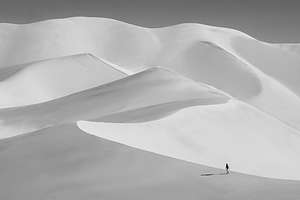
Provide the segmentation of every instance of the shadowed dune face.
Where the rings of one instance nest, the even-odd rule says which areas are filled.
[[[99,21],[93,25],[93,27],[89,34],[91,41],[95,41],[93,52],[97,52],[97,54],[106,59],[118,65],[125,66],[129,69],[133,71],[137,71],[142,69],[148,63],[155,59],[160,52],[161,44],[157,37],[153,34],[151,30],[146,28],[138,27],[123,23],[116,22],[102,21],[104,22]],[[78,25],[84,27],[88,30],[90,29],[89,23],[85,23],[85,21],[79,21]]]
[[[264,67],[265,59],[272,57],[277,57],[285,62],[290,59],[296,60],[293,56],[277,47],[273,49],[270,45],[251,39],[244,34],[228,29],[195,24],[185,24],[164,28],[150,29],[135,26],[109,19],[87,18],[72,18],[68,19],[54,20],[25,25],[0,25],[0,40],[4,45],[0,47],[0,65],[3,66],[54,57],[86,52],[92,53],[98,57],[104,59],[121,68],[132,73],[146,69],[152,66],[160,66],[168,68],[196,81],[203,82],[224,91],[234,97],[245,101],[287,123],[296,128],[300,127],[298,114],[291,114],[277,108],[279,103],[271,103],[265,99],[284,99],[285,105],[284,110],[290,111],[295,109],[294,105],[299,104],[299,99],[290,95],[286,98],[282,97],[282,93],[289,94],[289,88],[296,92],[298,86],[297,67],[286,71],[291,71],[291,81],[287,76],[290,72],[280,72],[285,69],[274,72],[271,65],[280,63],[268,62],[268,70],[262,70],[260,66],[256,67],[252,60],[261,60],[258,64]],[[15,82],[5,83],[2,90],[3,95],[0,101],[3,107],[36,103],[61,97],[102,83],[99,79],[113,80],[117,78],[103,72],[97,80],[88,85],[82,85],[70,86],[66,84],[52,83],[46,78],[30,78],[33,71],[24,76],[20,76]],[[76,79],[74,83],[88,82],[98,75],[100,71],[95,64],[92,73],[87,73]],[[268,85],[270,81],[265,79],[278,79],[272,74],[277,74],[284,87],[273,87]],[[256,57],[251,57],[238,51],[239,45],[248,50],[255,53]],[[36,63],[40,71],[47,71],[48,66]],[[28,85],[22,83],[30,83],[33,92],[23,92]],[[268,55],[268,58],[263,58],[268,51],[276,51],[276,54]],[[65,65],[63,61],[57,61],[56,66]],[[60,85],[66,85],[65,90],[60,90]],[[66,75],[60,72],[63,81]],[[42,97],[35,96],[38,92]],[[73,68],[70,64],[68,69]],[[18,85],[14,84],[19,80]],[[23,100],[27,99],[25,104]],[[260,70],[267,74],[261,73]],[[263,93],[264,97],[260,98]]]
[[[275,48],[274,46],[262,43],[252,39],[246,39],[238,37],[231,41],[233,45],[237,54],[246,59],[253,65],[264,72],[282,83],[292,90],[299,96],[300,94],[300,75],[299,77],[300,71],[300,56],[296,54],[286,51],[284,51],[279,48]]]
[[[1,37],[3,38],[1,47],[0,52],[1,63],[1,67],[12,65],[16,65],[33,62],[38,60],[42,60],[46,59],[78,54],[90,52],[84,47],[89,45],[86,40],[82,41],[81,39],[85,37],[85,33],[79,30],[80,28],[72,26],[71,21],[66,21],[66,23],[62,23],[58,20],[57,22],[40,23],[34,24],[22,25],[13,27],[1,26]],[[77,50],[79,49],[83,51]]]
[[[245,99],[253,97],[259,94],[260,90],[259,78],[247,65],[234,56],[221,49],[226,49],[230,48],[231,42],[239,33],[225,29],[196,24],[184,24],[166,28],[150,29],[135,26],[113,20],[100,18],[71,18],[69,19],[53,20],[26,25],[12,26],[1,26],[2,33],[1,37],[4,43],[0,52],[1,61],[0,65],[5,66],[49,58],[87,52],[92,53],[98,57],[103,58],[115,64],[120,65],[129,70],[135,72],[148,67],[155,66],[161,66],[170,68],[186,75],[194,80],[202,81],[228,92],[233,96],[241,99]],[[260,43],[259,48],[263,50],[267,45]],[[225,78],[220,77],[213,73],[218,70],[218,74],[222,74]],[[13,58],[6,52],[14,52]],[[243,38],[242,44],[247,40]]]
[[[186,45],[176,52],[170,55],[168,54],[162,58],[162,66],[165,66],[174,70],[185,76],[197,81],[206,83],[222,90],[232,95],[241,99],[248,99],[259,95],[261,91],[261,84],[259,79],[256,74],[243,63],[225,51],[213,44],[199,41],[192,44]]]
[[[202,199],[246,199],[253,199],[251,194],[255,193],[255,198],[278,200],[282,199],[293,200],[299,196],[299,182],[274,180],[233,173],[229,176],[214,176],[206,177],[200,175],[210,173],[219,174],[224,171],[201,165],[197,165],[149,153],[88,135],[83,132],[74,125],[65,125],[42,130],[23,136],[0,141],[0,191],[0,198],[12,200],[69,199],[77,200],[88,199],[108,199],[117,200],[129,199],[133,200],[144,199],[148,200],[157,199],[161,200],[166,199],[187,199],[191,200]]]
[[[6,107],[21,106],[39,103],[51,100],[88,89],[123,78],[128,75],[115,69],[111,66],[92,56],[87,54],[83,54],[81,55],[77,55],[28,64],[4,68],[0,69],[1,78],[0,87],[0,107]]]
[[[149,151],[193,162],[219,167],[229,160],[233,164],[235,170],[255,175],[286,179],[300,179],[299,146],[299,115],[296,111],[300,108],[298,76],[299,58],[297,54],[253,39],[245,34],[229,29],[193,24],[185,24],[169,27],[153,29],[139,27],[109,19],[85,18],[84,17],[47,21],[24,25],[0,24],[0,107],[13,107],[0,109],[0,121],[1,139],[50,127],[73,123],[79,120],[87,120],[112,123],[79,123],[80,127],[88,133]],[[163,68],[150,68],[153,66],[160,66]],[[232,98],[244,101],[247,105]],[[54,127],[48,132],[58,130]],[[94,54],[98,59],[86,53]],[[59,189],[55,188],[52,194]]]
[[[0,63],[1,67],[39,60],[87,52],[104,59],[116,65],[121,66],[126,70],[133,73],[155,66],[162,66],[178,72],[194,80],[207,83],[228,93],[232,96],[248,102],[252,104],[251,100],[261,94],[264,80],[263,75],[253,66],[249,66],[248,63],[252,64],[252,58],[239,52],[238,47],[240,45],[257,53],[255,60],[261,60],[265,58],[257,58],[270,47],[266,44],[255,40],[250,40],[247,35],[234,30],[197,24],[185,24],[169,27],[152,29],[140,27],[109,19],[99,18],[92,18],[77,17],[68,19],[52,20],[24,25],[10,25],[4,24],[0,26],[0,40],[3,45],[0,46]],[[293,75],[291,80],[283,79],[282,84],[287,84],[295,89],[298,80],[296,71],[292,69]],[[291,56],[284,58],[288,51],[275,47],[277,53],[270,56],[287,61]],[[275,107],[263,107],[265,111],[281,118]],[[286,117],[282,117],[282,121],[289,121]],[[281,70],[275,73],[281,77]],[[268,65],[277,64],[270,61]],[[274,94],[273,99],[279,98]],[[264,101],[261,105],[268,103]],[[260,61],[259,65],[264,65]],[[266,72],[269,70],[261,70]]]
[[[222,31],[218,32],[211,28],[194,24],[181,25],[168,28],[154,29],[143,28],[112,20],[107,19],[83,18],[72,18],[68,20],[61,20],[41,22],[33,24],[21,25],[11,30],[2,26],[3,32],[9,32],[9,34],[1,34],[3,40],[7,40],[11,43],[4,44],[0,53],[1,58],[0,65],[5,66],[55,57],[88,52],[105,59],[132,71],[138,71],[146,67],[153,66],[160,66],[167,67],[185,75],[195,80],[207,83],[231,93],[234,97],[245,98],[252,97],[258,94],[260,89],[259,81],[247,66],[220,49],[217,45],[214,36],[221,34],[225,41],[228,36]],[[211,74],[218,70],[218,74],[222,74],[225,78]],[[10,58],[11,54],[1,54],[2,50],[5,53],[10,52],[14,52],[14,56]],[[241,84],[241,87],[235,87]],[[200,41],[208,41],[207,43]]]
[[[151,107],[157,111],[156,106],[162,107],[167,106],[161,110],[161,114],[156,112],[156,117],[147,116],[152,120],[166,114],[166,112],[171,113],[185,107],[197,105],[205,105],[225,103],[230,99],[215,89],[211,88],[206,85],[197,83],[169,71],[157,68],[153,68],[128,77],[81,92],[48,102],[20,107],[7,108],[0,110],[0,117],[1,121],[0,125],[2,129],[1,137],[3,138],[29,132],[51,126],[67,123],[72,123],[81,120],[91,120],[100,118],[109,115]],[[137,119],[135,118],[131,119],[129,117],[128,121]],[[150,114],[145,111],[144,115]]]
[[[211,99],[213,98],[203,98],[201,99],[195,99],[183,101],[179,101],[160,104],[145,107],[128,111],[116,113],[109,115],[96,119],[96,121],[102,122],[123,123],[135,123],[146,122],[160,119],[172,114],[180,110],[191,106],[204,105],[212,105],[217,104],[224,103],[224,100],[219,98]]]
[[[98,57],[106,59],[116,64],[121,64],[133,68],[139,67],[148,60],[151,55],[159,47],[153,34],[147,29],[108,19],[95,19],[87,20],[84,18],[71,18],[67,20],[60,20],[48,21],[24,25],[18,25],[14,28],[8,28],[5,26],[0,26],[0,38],[4,43],[0,51],[1,61],[0,66],[4,66],[15,65],[33,61],[83,53],[92,53]],[[13,56],[7,52],[14,52]]]

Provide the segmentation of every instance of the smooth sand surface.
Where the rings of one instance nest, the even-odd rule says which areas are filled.
[[[6,108],[0,109],[0,118],[1,138],[10,137],[57,125],[72,123],[81,120],[93,120],[98,121],[97,119],[105,116],[128,111],[145,108],[150,108],[156,111],[155,116],[150,116],[148,112],[143,113],[154,119],[156,119],[186,107],[198,105],[205,105],[225,103],[231,98],[221,92],[204,84],[199,84],[176,73],[164,69],[156,68],[152,68],[147,70],[107,84],[102,85],[47,102],[18,107]],[[128,117],[128,120],[133,120],[137,117],[132,118]],[[160,106],[160,111],[155,107]]]
[[[197,165],[139,150],[88,135],[83,132],[74,125],[65,125],[42,130],[29,134],[0,141],[0,198],[12,200],[30,200],[51,199],[63,200],[67,199],[78,200],[86,199],[90,200],[107,199],[115,200],[154,199],[181,199],[196,200],[200,199],[223,200],[241,199],[250,200],[258,199],[287,200],[296,200],[300,195],[300,182],[262,178],[235,173],[224,175],[224,170],[212,168],[201,165]]]
[[[300,135],[298,131],[289,127],[282,123],[277,119],[271,117],[256,109],[238,101],[232,100],[225,104],[205,106],[199,106],[187,108],[161,119],[155,121],[140,123],[112,123],[78,122],[79,127],[88,133],[107,139],[138,148],[176,158],[189,161],[200,164],[204,163],[209,166],[218,167],[229,161],[234,166],[234,170],[239,172],[261,176],[275,178],[300,180],[300,174],[299,170],[300,164],[299,156],[300,152]],[[122,118],[127,119],[131,114],[123,113]]]
[[[82,17],[56,19],[21,25],[0,23],[0,139],[0,199],[172,199],[299,199],[300,161],[300,67],[299,44],[272,44],[260,41],[238,30],[192,23],[181,24],[163,28],[145,28],[110,19]],[[228,176],[221,174],[227,161],[234,172]],[[276,179],[292,179],[296,181]]]
[[[55,59],[50,59],[42,61],[9,67],[3,68],[0,69],[1,82],[0,83],[0,107],[9,107],[29,105],[48,101],[88,89],[126,77],[126,73],[119,70],[99,59],[89,54],[81,54],[77,55],[62,57]]]
[[[232,96],[248,103],[296,128],[300,129],[300,112],[291,111],[300,109],[299,88],[300,56],[268,43],[262,42],[236,30],[193,23],[189,23],[159,28],[144,28],[111,19],[86,17],[75,17],[63,19],[55,19],[29,24],[20,25],[12,24],[0,24],[0,68],[40,60],[84,53],[90,53],[116,66],[120,66],[129,73],[134,73],[154,66],[158,66],[171,69],[191,79],[205,83],[224,91]],[[284,98],[284,108],[278,106]],[[287,98],[286,93],[292,93]],[[262,94],[267,96],[259,98]]]

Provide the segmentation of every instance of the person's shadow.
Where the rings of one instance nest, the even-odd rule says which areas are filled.
[[[223,175],[229,175],[229,174],[225,172],[226,173],[206,173],[200,175],[202,176],[210,176]]]

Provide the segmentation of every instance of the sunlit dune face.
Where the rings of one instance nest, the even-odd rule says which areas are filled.
[[[76,125],[86,133],[90,134],[133,147],[195,163],[222,168],[224,163],[230,162],[234,171],[272,178],[300,180],[299,168],[300,134],[299,66],[300,60],[295,47],[270,44],[256,40],[247,35],[236,30],[191,23],[153,29],[141,27],[110,19],[82,17],[54,20],[22,25],[0,25],[0,138],[4,139],[32,132],[39,135],[44,129],[58,131],[56,127],[81,121]]]

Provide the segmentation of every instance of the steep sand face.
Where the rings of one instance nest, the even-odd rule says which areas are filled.
[[[114,20],[97,18],[69,18],[71,19],[52,20],[25,25],[8,26],[5,24],[0,27],[0,36],[2,44],[0,50],[1,62],[0,66],[6,66],[20,64],[37,60],[89,52],[99,57],[112,61],[116,64],[120,64],[119,60],[125,65],[131,66],[132,63],[139,64],[145,63],[151,53],[151,49],[155,50],[155,46],[153,34],[146,29],[123,23]],[[10,54],[14,51],[14,55]]]
[[[125,199],[136,200],[144,199],[149,200],[156,199],[161,200],[170,199],[179,200],[184,199],[193,200],[200,199],[225,200],[240,199],[251,200],[249,199],[296,200],[300,194],[299,190],[300,182],[269,179],[235,173],[225,176],[223,170],[193,164],[142,151],[88,135],[73,125],[65,125],[42,130],[23,136],[0,141],[0,199],[16,200],[65,199],[79,200],[86,199],[90,200],[101,199],[121,200]]]
[[[245,102],[249,104],[254,106],[265,113],[278,119],[288,125],[299,130],[300,130],[300,113],[296,111],[300,110],[299,97],[293,92],[281,84],[277,81],[269,78],[265,78],[262,87],[262,93],[258,96]]]
[[[287,179],[300,179],[299,168],[299,133],[300,127],[299,72],[300,60],[298,54],[284,48],[258,41],[243,33],[230,29],[197,24],[183,24],[169,27],[152,29],[140,27],[109,19],[82,17],[47,21],[24,25],[0,24],[0,107],[13,107],[0,110],[1,139],[49,127],[85,120],[131,124],[79,123],[80,127],[89,133],[142,149],[198,163],[219,167],[229,160],[237,171],[262,176]],[[248,104],[233,100],[228,102],[231,96]],[[156,68],[152,66],[160,66],[176,72]],[[179,112],[177,110],[192,107]],[[87,53],[91,53],[100,59],[94,57]]]
[[[0,87],[0,107],[6,107],[21,106],[39,103],[51,100],[88,89],[126,77],[127,75],[123,72],[88,54],[81,54],[72,56],[65,57],[16,66],[4,68],[0,69],[1,78]]]
[[[261,82],[258,76],[246,65],[224,50],[211,43],[199,41],[196,41],[191,44],[189,43],[178,45],[181,48],[176,51],[170,52],[167,50],[161,56],[158,60],[150,65],[159,65],[174,70],[187,77],[193,80],[206,83],[213,86],[241,99],[250,99],[258,96],[261,92]],[[170,46],[166,46],[167,49],[171,48]]]
[[[75,122],[79,120],[96,120],[104,116],[143,108],[147,107],[153,110],[159,111],[155,106],[160,106],[161,110],[154,119],[176,111],[185,107],[197,105],[205,105],[226,103],[230,98],[219,91],[204,84],[200,84],[183,77],[178,74],[159,68],[152,68],[134,75],[129,76],[123,79],[80,92],[64,97],[43,103],[19,107],[0,109],[1,129],[1,138],[9,137],[56,125]],[[132,118],[127,121],[136,120],[137,116]]]
[[[232,44],[237,54],[244,58],[254,66],[261,70],[265,73],[269,75],[282,83],[293,91],[298,95],[300,95],[300,75],[300,56],[296,54],[286,51],[281,50],[280,48],[276,48],[272,45],[262,43],[256,40],[237,37],[233,41],[232,39]]]
[[[299,97],[299,72],[300,60],[298,55],[272,45],[258,41],[245,34],[235,30],[198,24],[184,24],[161,28],[150,29],[136,26],[110,19],[77,17],[73,18],[52,20],[23,25],[0,24],[0,63],[1,67],[39,60],[87,52],[104,59],[130,73],[134,73],[155,66],[162,66],[176,71],[194,80],[206,83],[228,93],[232,96],[250,104],[296,128],[300,127],[298,120],[300,116],[295,111],[293,114],[285,113],[276,106],[281,103],[270,103],[264,99],[284,99],[280,93],[294,93]],[[293,98],[285,98],[285,109],[290,110],[298,109],[300,100],[292,94]],[[273,80],[281,84],[280,89],[268,84]],[[269,96],[260,98],[262,93]]]
[[[201,164],[204,163],[210,166],[219,167],[228,161],[234,166],[234,170],[239,172],[261,176],[285,179],[291,179],[300,180],[300,175],[299,171],[300,163],[299,157],[300,151],[300,136],[299,132],[285,125],[280,121],[265,114],[245,104],[238,101],[231,100],[230,103],[200,107],[193,107],[187,108],[165,118],[155,121],[136,124],[121,124],[82,122],[78,123],[79,127],[88,133],[117,142],[138,148],[168,156]]]

